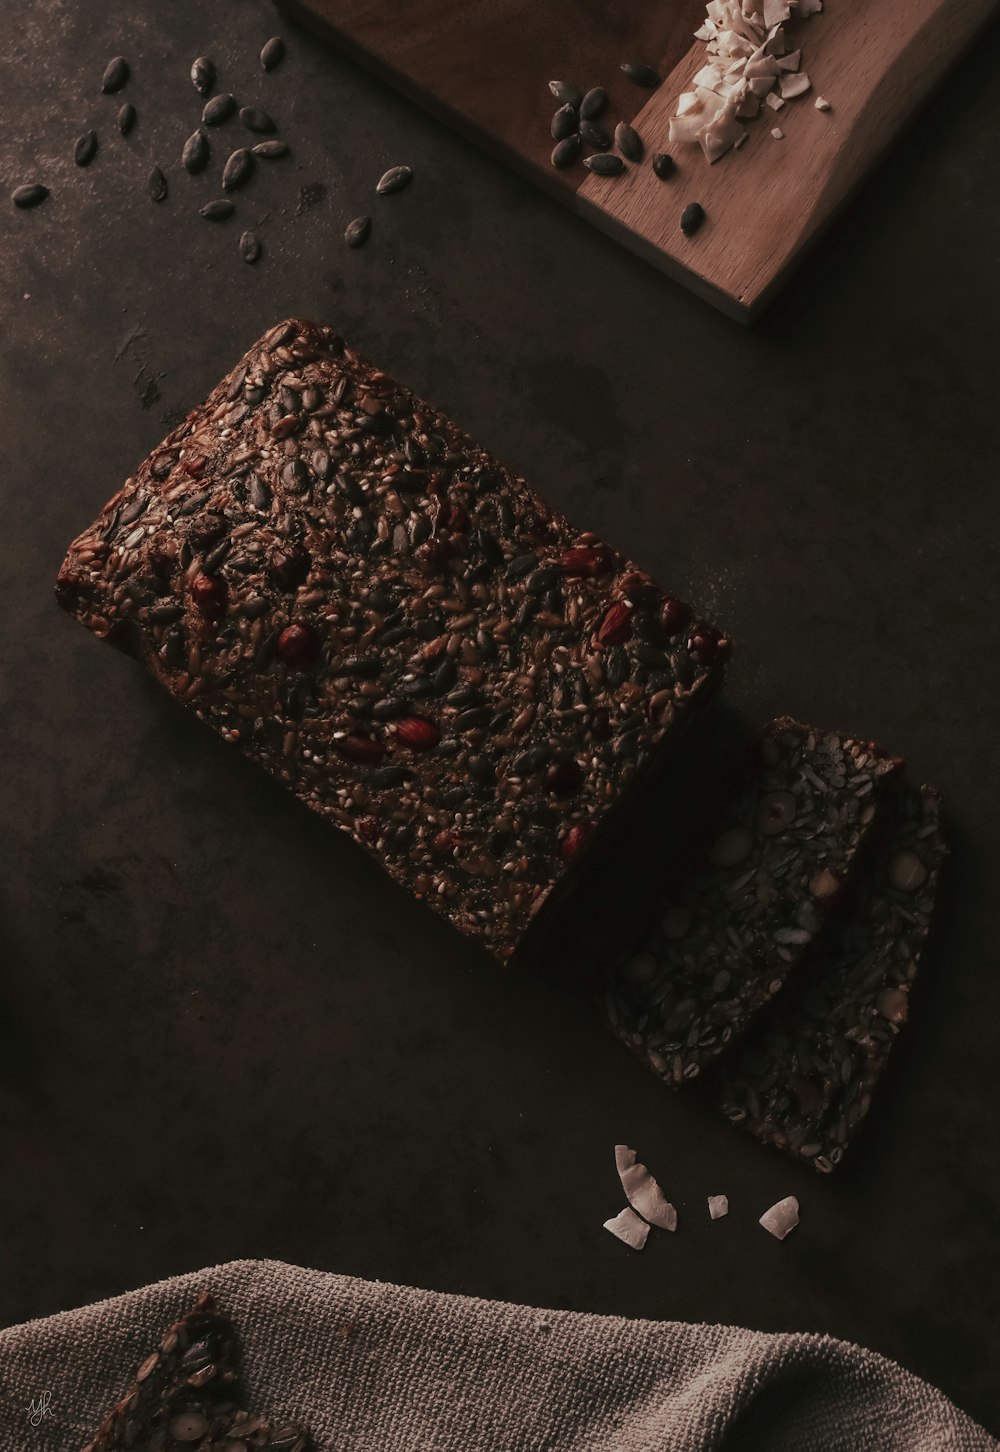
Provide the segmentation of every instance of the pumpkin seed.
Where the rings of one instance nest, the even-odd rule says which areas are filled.
[[[129,65],[123,56],[117,56],[108,62],[103,74],[101,88],[103,93],[109,94],[117,92],[125,83],[129,75]]]

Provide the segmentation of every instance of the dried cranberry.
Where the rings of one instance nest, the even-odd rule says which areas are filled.
[[[557,567],[570,576],[580,576],[593,577],[611,572],[613,565],[613,556],[606,546],[578,546],[564,551],[556,560]]]
[[[544,785],[548,791],[560,797],[570,795],[579,789],[583,778],[582,770],[576,761],[570,758],[564,758],[551,764],[547,769],[544,776]]]
[[[441,535],[420,545],[415,552],[417,560],[428,573],[438,573],[449,559],[455,554],[455,549],[450,540]]]
[[[203,549],[218,541],[226,531],[227,523],[223,516],[213,513],[207,513],[194,521],[189,532],[190,543],[196,548]]]
[[[207,464],[207,460],[206,456],[199,454],[194,454],[185,458],[182,466],[184,471],[191,477],[195,479],[200,479],[204,474]]]
[[[654,604],[659,597],[659,590],[647,575],[638,571],[633,571],[625,574],[616,582],[619,592],[633,604],[641,607],[648,608]]]
[[[334,741],[333,745],[338,754],[346,760],[360,764],[374,764],[381,760],[385,753],[385,746],[381,741],[359,733],[351,733]]]
[[[683,601],[671,596],[667,596],[661,605],[658,618],[660,626],[665,636],[672,638],[686,625],[690,617],[690,609]]]
[[[590,733],[597,740],[608,740],[611,734],[611,720],[609,711],[603,707],[598,707],[593,710],[590,721]]]
[[[452,503],[445,522],[445,527],[452,533],[464,533],[468,531],[470,523],[470,518],[468,512],[461,503],[456,501]]]
[[[159,546],[154,546],[147,552],[147,565],[150,572],[161,580],[170,574],[176,562],[175,557]]]
[[[688,640],[688,648],[693,658],[699,663],[705,665],[709,664],[728,647],[728,643],[714,627],[699,622],[693,628]]]
[[[432,851],[443,854],[450,854],[461,844],[461,838],[457,831],[450,829],[443,829],[436,834],[431,843]]]
[[[199,610],[206,618],[217,618],[225,613],[228,597],[226,582],[220,577],[201,573],[194,578],[190,587],[192,599]]]
[[[377,819],[371,816],[364,816],[357,819],[355,823],[355,832],[365,843],[373,843],[379,835],[379,825]]]
[[[272,553],[269,564],[270,574],[275,583],[285,590],[295,589],[307,579],[312,561],[309,552],[299,545],[278,546]]]
[[[579,853],[593,832],[593,824],[588,821],[580,821],[572,824],[560,842],[559,850],[561,858],[567,862],[572,861]]]
[[[278,656],[287,664],[294,666],[305,666],[314,662],[319,650],[319,640],[314,630],[309,626],[293,622],[281,632],[277,645]]]
[[[624,601],[617,601],[609,607],[602,620],[597,632],[597,643],[603,646],[620,644],[631,637],[633,608]]]
[[[422,716],[412,715],[398,721],[396,729],[397,738],[403,744],[416,751],[428,750],[436,746],[440,739],[440,729],[434,721]]]
[[[66,568],[62,568],[57,577],[55,588],[56,600],[61,607],[68,610],[74,610],[79,596],[85,588],[85,582],[79,574]]]

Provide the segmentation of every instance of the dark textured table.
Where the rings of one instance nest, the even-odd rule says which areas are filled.
[[[231,1257],[271,1257],[378,1278],[543,1305],[830,1333],[865,1343],[929,1378],[1000,1434],[997,928],[999,784],[995,766],[998,655],[996,381],[1000,33],[994,28],[759,327],[744,332],[498,168],[335,55],[290,30],[286,63],[264,77],[256,53],[279,23],[265,0],[143,5],[24,6],[6,32],[2,182],[45,179],[53,195],[33,213],[0,204],[4,427],[0,1047],[0,1160],[4,1168],[0,1321],[8,1324]],[[694,1099],[672,1096],[610,1037],[586,1003],[545,982],[502,976],[370,863],[178,710],[130,661],[97,643],[56,610],[50,588],[65,546],[148,450],[269,324],[292,312],[335,323],[369,355],[441,405],[563,507],[710,610],[740,641],[726,699],[746,723],[783,711],[882,739],[946,794],[953,851],[932,955],[888,1093],[840,1173],[822,1180],[755,1145]],[[196,53],[214,56],[225,88],[274,112],[293,155],[258,169],[229,224],[201,220],[236,126],[215,135],[212,172],[189,179],[177,158],[201,108],[187,72]],[[636,1145],[681,1210],[681,1229],[633,1255],[600,1228],[623,1204],[611,1153],[616,1140]],[[770,1202],[797,1193],[803,1225],[780,1246],[755,1224]],[[103,63],[120,50],[134,71],[120,98],[100,96]],[[416,173],[407,193],[376,199],[376,177],[402,160]],[[102,150],[86,172],[72,165],[73,140],[93,124]],[[376,218],[368,246],[346,250],[343,225],[366,210]],[[245,221],[255,221],[266,252],[254,269],[236,251]],[[155,160],[170,168],[170,200],[151,203],[145,177]],[[112,126],[126,96],[140,115],[127,141]],[[727,1192],[730,1218],[710,1223],[704,1196]]]

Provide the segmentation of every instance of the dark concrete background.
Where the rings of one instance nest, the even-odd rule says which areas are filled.
[[[12,1323],[231,1257],[256,1256],[539,1305],[826,1332],[864,1342],[936,1382],[995,1433],[1000,1433],[997,923],[997,444],[1000,32],[988,34],[759,328],[741,331],[330,53],[290,30],[286,64],[265,78],[256,51],[278,24],[266,1],[53,4],[22,7],[5,34],[0,180],[47,179],[53,196],[32,214],[0,204],[3,466],[0,1076],[0,1322]],[[707,609],[740,640],[727,696],[753,722],[782,711],[880,738],[946,794],[954,849],[934,950],[888,1096],[875,1106],[870,1133],[830,1181],[802,1171],[654,1081],[575,999],[543,983],[502,977],[365,859],[175,708],[127,659],[97,644],[55,608],[50,587],[65,547],[143,455],[265,327],[291,312],[329,321],[523,471],[584,527],[593,527]],[[187,178],[176,158],[201,109],[186,74],[195,53],[216,57],[224,88],[273,110],[295,154],[260,171],[223,227],[199,219],[235,129],[216,134],[212,177]],[[600,1228],[622,1203],[611,1154],[616,1140],[636,1145],[681,1209],[681,1230],[632,1255]],[[803,1225],[782,1245],[757,1228],[757,1215],[787,1192],[800,1196]],[[123,51],[134,76],[120,99],[98,94],[104,60]],[[415,168],[413,187],[393,199],[371,195],[382,169],[404,160]],[[255,219],[267,253],[254,270],[237,257],[238,229]],[[92,123],[103,147],[88,172],[71,165],[73,138]],[[366,249],[344,248],[343,224],[370,209],[376,226]],[[145,177],[155,159],[170,165],[170,200],[149,202]],[[111,124],[126,95],[141,115],[127,142]],[[703,1197],[724,1190],[731,1216],[710,1224]]]

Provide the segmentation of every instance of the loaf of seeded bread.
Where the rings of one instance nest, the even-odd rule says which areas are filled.
[[[70,548],[57,581],[58,602],[91,630],[139,658],[167,689],[230,743],[274,774],[290,791],[377,856],[389,874],[501,958],[508,959],[618,804],[669,755],[682,727],[713,695],[731,642],[592,533],[578,531],[442,414],[353,352],[332,329],[291,320],[272,329],[141,465]]]

